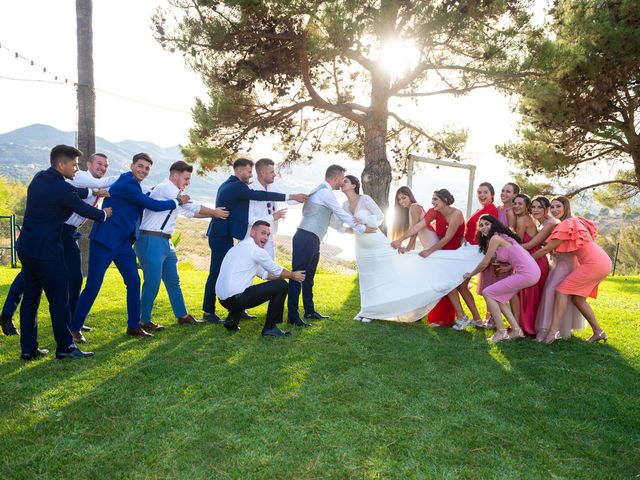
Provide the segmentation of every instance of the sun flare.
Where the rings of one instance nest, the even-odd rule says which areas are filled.
[[[395,40],[386,43],[380,52],[379,63],[386,71],[395,76],[401,76],[409,70],[413,69],[418,63],[420,59],[420,53],[413,43],[406,41]]]

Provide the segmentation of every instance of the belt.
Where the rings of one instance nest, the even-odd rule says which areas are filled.
[[[153,236],[162,237],[160,238],[170,239],[171,237],[171,235],[165,233],[153,231],[144,230],[140,230],[141,235],[142,234],[145,234]]]

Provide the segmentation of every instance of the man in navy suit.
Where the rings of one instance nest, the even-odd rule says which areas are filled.
[[[216,298],[215,285],[219,275],[221,265],[225,255],[233,246],[233,239],[240,241],[246,237],[247,231],[249,207],[250,200],[261,201],[285,201],[290,199],[302,203],[307,200],[308,196],[302,193],[294,194],[287,194],[256,190],[252,190],[248,185],[252,177],[253,163],[250,159],[239,158],[233,164],[234,175],[230,176],[219,188],[216,197],[216,208],[225,208],[230,213],[226,220],[213,217],[208,230],[208,239],[211,250],[210,270],[205,287],[203,303],[203,319],[213,323],[221,323],[220,319],[215,313],[215,304]]]
[[[80,332],[88,314],[100,290],[107,269],[113,261],[123,278],[127,291],[128,326],[126,333],[133,336],[148,337],[154,336],[140,327],[141,310],[140,303],[140,279],[137,268],[136,258],[132,245],[135,240],[136,225],[145,208],[154,211],[170,211],[189,201],[189,196],[180,194],[173,200],[157,201],[142,193],[140,182],[148,176],[153,161],[147,153],[139,153],[133,156],[130,172],[123,173],[109,189],[109,197],[105,199],[104,206],[114,208],[114,215],[109,221],[101,224],[94,224],[90,234],[90,248],[88,273],[85,287],[80,296],[71,326],[72,332]]]
[[[83,154],[76,148],[65,145],[57,145],[50,152],[50,168],[37,173],[28,187],[26,207],[23,225],[16,247],[21,262],[25,290],[20,310],[21,339],[22,359],[31,360],[46,354],[47,350],[38,348],[37,333],[37,313],[43,289],[49,301],[49,308],[56,344],[56,358],[77,358],[94,355],[90,352],[82,352],[74,345],[69,328],[70,320],[68,282],[68,271],[65,264],[62,232],[64,223],[73,212],[100,223],[111,217],[112,209],[99,210],[85,203],[80,199],[77,189],[64,180],[73,179],[78,169],[78,157]],[[84,197],[89,193],[84,188]]]

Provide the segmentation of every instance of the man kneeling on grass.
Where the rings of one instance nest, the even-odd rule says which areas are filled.
[[[215,287],[220,303],[229,311],[229,315],[223,326],[233,332],[241,330],[238,325],[242,314],[245,309],[252,308],[265,302],[269,302],[265,324],[262,331],[262,336],[287,336],[291,333],[282,331],[277,324],[282,322],[284,306],[288,290],[288,285],[284,278],[299,282],[305,281],[305,271],[289,271],[276,264],[264,248],[270,236],[270,223],[260,220],[252,225],[249,237],[240,242],[230,249],[224,258]],[[253,286],[254,276],[270,280]]]

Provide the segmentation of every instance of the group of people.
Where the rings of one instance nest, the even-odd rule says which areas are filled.
[[[313,293],[314,279],[320,256],[320,245],[329,227],[355,234],[361,301],[357,320],[417,321],[426,316],[429,324],[462,330],[470,325],[498,330],[489,340],[496,342],[532,335],[546,344],[565,337],[586,318],[595,332],[589,341],[607,340],[586,299],[597,295],[597,285],[612,269],[608,256],[595,244],[596,227],[585,219],[573,216],[566,197],[529,199],[511,182],[502,189],[500,206],[494,205],[494,188],[487,182],[478,186],[479,209],[466,221],[446,188],[433,192],[432,207],[425,211],[406,186],[397,191],[391,242],[380,229],[385,215],[371,197],[360,194],[360,181],[338,165],[328,167],[324,181],[309,193],[283,193],[274,188],[275,163],[266,157],[255,162],[256,179],[252,182],[255,163],[242,157],[233,163],[233,173],[218,189],[215,208],[195,203],[186,193],[194,167],[180,160],[172,164],[167,178],[152,189],[141,185],[154,163],[147,153],[134,154],[129,172],[107,177],[108,158],[96,153],[87,159],[87,171],[78,171],[78,159],[83,153],[73,147],[58,144],[50,153],[51,168],[37,173],[29,185],[23,226],[16,247],[23,268],[11,286],[2,311],[0,325],[5,335],[18,334],[11,319],[20,303],[21,357],[27,361],[49,353],[37,341],[37,312],[43,290],[47,296],[56,345],[56,358],[80,358],[93,355],[78,348],[92,329],[84,324],[101,288],[107,267],[114,262],[126,285],[127,335],[149,338],[166,327],[153,320],[153,307],[161,282],[165,285],[176,321],[180,324],[219,323],[231,332],[240,330],[240,320],[252,317],[246,310],[269,301],[262,336],[284,337],[290,334],[277,326],[283,321],[286,302],[289,325],[311,327],[310,321],[329,318],[316,310]],[[212,257],[204,291],[202,320],[198,320],[186,309],[177,267],[178,259],[171,240],[178,215],[211,219],[207,234]],[[292,267],[289,271],[275,262],[274,238],[278,222],[286,216],[285,203],[304,203],[301,222],[293,238]],[[78,229],[87,218],[94,221],[89,238],[88,272],[84,290]],[[479,273],[478,292],[486,299],[488,318],[481,319],[468,282]],[[224,322],[216,313],[216,297],[228,313]],[[348,199],[340,206],[333,191],[341,189]],[[464,299],[472,318],[465,315],[460,298]],[[137,260],[142,268],[144,281],[141,286]],[[302,293],[303,316],[298,309]],[[254,284],[255,276],[267,281]],[[511,328],[505,329],[503,314]]]

